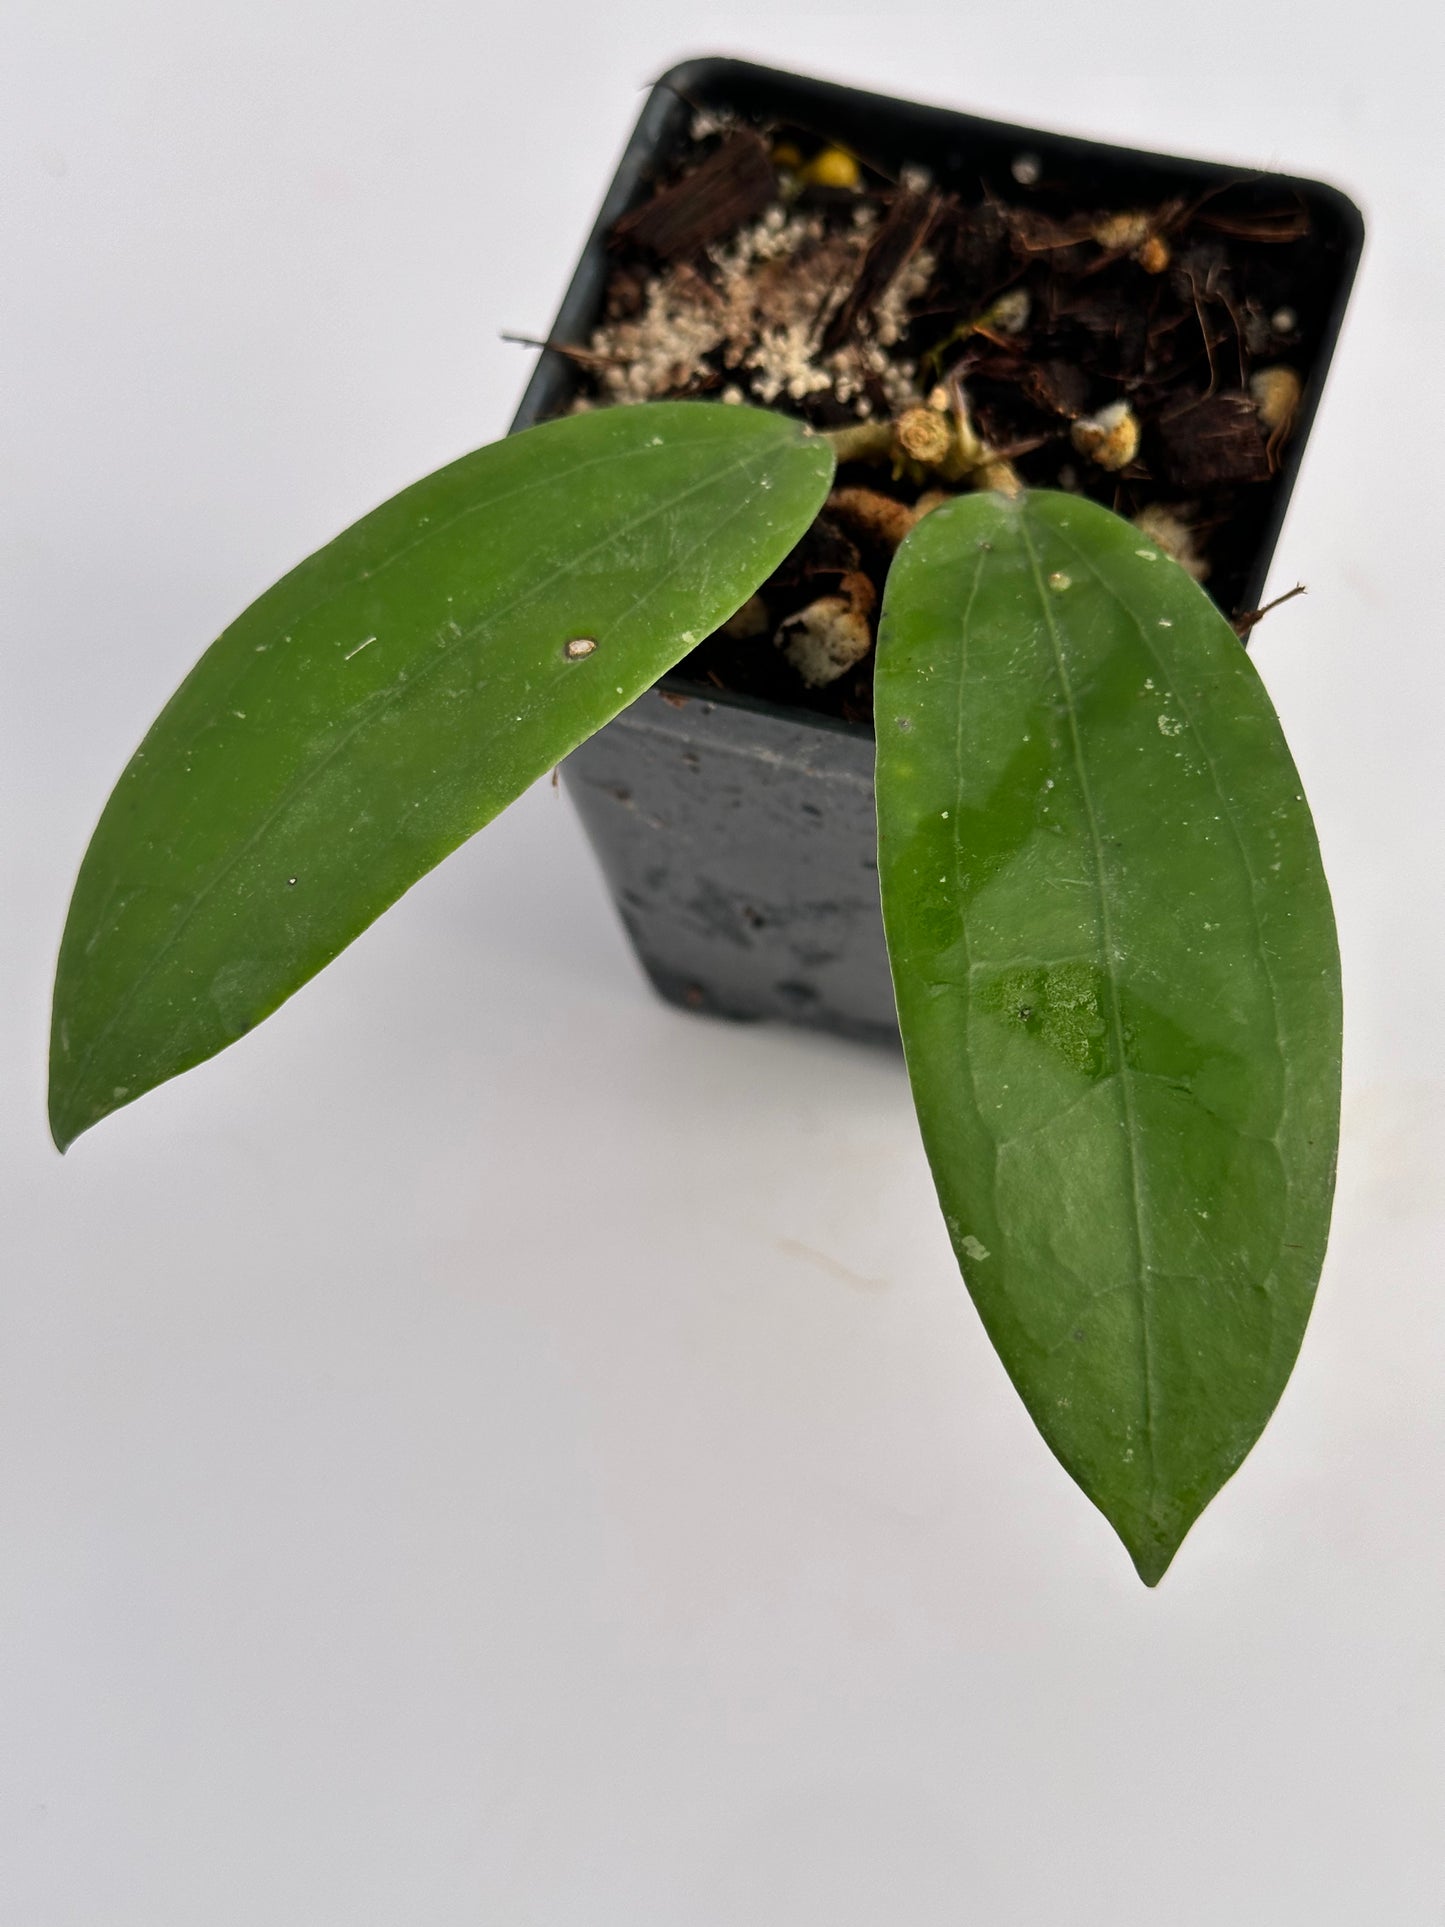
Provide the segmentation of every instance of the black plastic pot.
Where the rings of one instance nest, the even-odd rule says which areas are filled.
[[[778,1018],[852,1036],[897,1037],[878,898],[871,728],[721,692],[675,672],[567,759],[563,772],[639,957],[659,993],[676,1004],[735,1018]],[[805,128],[859,153],[888,173],[921,164],[940,185],[976,193],[980,182],[1016,201],[1027,196],[1029,180],[1067,183],[1080,208],[1148,206],[1241,181],[1241,171],[1017,128],[726,60],[704,58],[675,68],[654,86],[629,142],[549,338],[570,345],[585,345],[599,316],[608,272],[607,232],[679,151],[696,108],[728,109]],[[1299,300],[1304,409],[1249,553],[1233,570],[1233,606],[1257,606],[1362,248],[1364,224],[1356,207],[1332,187],[1277,175],[1255,175],[1247,189],[1264,209],[1289,191],[1308,209],[1314,239],[1310,284]],[[563,355],[542,355],[512,427],[522,429],[565,409],[574,390],[574,367]]]

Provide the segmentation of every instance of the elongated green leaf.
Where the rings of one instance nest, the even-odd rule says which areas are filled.
[[[113,792],[81,869],[61,950],[52,1032],[51,1124],[60,1148],[104,1115],[229,1044],[271,1012],[431,867],[645,689],[745,600],[801,536],[824,499],[834,466],[827,445],[798,424],[762,410],[682,403],[601,411],[551,423],[471,454],[385,503],[284,578],[225,631],[170,701]]]
[[[927,1152],[958,1257],[990,1337],[1049,1445],[1122,1536],[1145,1583],[1156,1583],[1198,1513],[1246,1455],[1279,1397],[1300,1344],[1324,1250],[1333,1181],[1340,1063],[1339,973],[1332,914],[1310,817],[1273,709],[1243,648],[1200,588],[1126,523],[1075,497],[1040,493],[1017,503],[980,495],[939,509],[908,536],[888,584],[879,649],[877,701],[880,862],[886,928],[908,1063]]]

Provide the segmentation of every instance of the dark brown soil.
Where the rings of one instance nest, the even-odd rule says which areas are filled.
[[[1310,217],[1286,190],[1275,207],[1229,185],[1154,207],[1080,208],[1048,181],[1021,183],[1017,197],[938,192],[922,174],[891,180],[860,166],[798,129],[703,122],[648,198],[616,225],[603,323],[579,362],[582,404],[705,394],[781,407],[822,427],[889,418],[928,398],[945,375],[963,388],[979,431],[1029,485],[1075,490],[1127,516],[1167,509],[1192,542],[1207,590],[1234,617],[1291,430],[1290,410],[1260,404],[1260,372],[1309,368],[1312,344]],[[881,593],[891,550],[828,510],[765,588],[753,636],[708,638],[678,672],[691,680],[866,723],[871,717],[872,655],[826,688],[809,688],[771,640],[786,618],[861,570]],[[1077,422],[1124,401],[1140,426],[1137,454],[1113,471],[1080,453],[1072,435]],[[937,479],[913,470],[847,463],[837,485],[869,488],[908,503]],[[791,324],[792,359],[777,346]]]

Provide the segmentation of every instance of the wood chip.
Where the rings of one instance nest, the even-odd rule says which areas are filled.
[[[1017,252],[1024,255],[1056,251],[1074,246],[1091,238],[1095,218],[1082,212],[1060,221],[1034,209],[1009,206],[1001,210]]]
[[[1206,210],[1196,217],[1199,225],[1233,238],[1268,243],[1290,242],[1306,237],[1312,229],[1309,214],[1303,206],[1266,211],[1251,215]]]
[[[777,180],[765,143],[753,130],[741,129],[732,134],[694,170],[618,220],[611,229],[613,242],[637,244],[666,261],[682,259],[756,219],[777,196]]]
[[[852,288],[829,322],[823,341],[824,351],[832,351],[851,339],[888,287],[925,242],[940,210],[940,200],[935,194],[918,194],[905,189],[897,191],[865,254]]]
[[[1236,485],[1270,480],[1271,468],[1267,447],[1253,402],[1246,395],[1227,393],[1204,399],[1177,413],[1159,418],[1158,429],[1168,481],[1190,490],[1222,485]]]

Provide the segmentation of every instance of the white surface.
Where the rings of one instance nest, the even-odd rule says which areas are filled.
[[[531,1927],[1036,1927],[1276,1927],[1445,1921],[1445,1692],[1440,899],[1441,36],[1436,9],[1323,7],[1291,24],[1252,5],[1068,7],[829,15],[777,8],[357,4],[9,4],[0,56],[5,216],[3,1093],[6,1281],[0,1299],[0,1911],[2,1927]],[[41,1115],[48,978],[75,864],[114,774],[198,648],[262,585],[378,498],[503,427],[529,364],[497,331],[546,325],[647,79],[684,52],[736,52],[1010,117],[1335,177],[1365,204],[1372,243],[1274,575],[1311,586],[1255,643],[1314,802],[1344,937],[1350,1026],[1338,1221],[1315,1320],[1278,1419],[1153,1596],[1033,1434],[957,1286],[895,1062],[814,1039],[720,1028],[661,1009],[640,984],[567,806],[542,789],[459,855],[252,1039],[88,1135],[62,1164]]]

